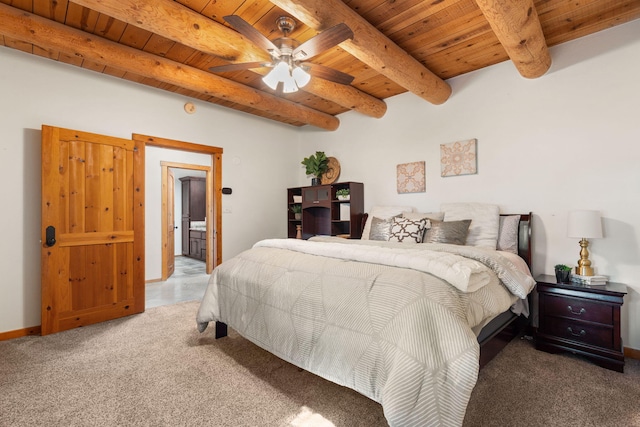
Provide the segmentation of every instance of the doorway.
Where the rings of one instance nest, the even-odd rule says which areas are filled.
[[[166,241],[161,241],[162,251],[162,277],[160,281],[153,281],[146,284],[146,307],[149,308],[202,299],[208,283],[209,276],[206,272],[206,263],[202,256],[194,257],[190,252],[192,248],[189,241],[190,233],[197,233],[200,238],[206,231],[206,218],[204,214],[206,207],[204,197],[206,190],[204,186],[199,187],[200,195],[197,202],[200,217],[191,217],[183,211],[183,192],[189,190],[184,188],[183,180],[190,181],[195,178],[202,183],[206,182],[206,176],[211,170],[210,166],[161,161],[162,197],[161,201],[162,209],[161,229],[166,230]]]
[[[147,217],[147,250],[148,258],[146,280],[147,284],[160,285],[180,279],[169,275],[169,257],[176,254],[170,248],[169,239],[180,219],[176,213],[172,216],[175,223],[169,231],[169,218],[167,189],[170,170],[177,172],[184,169],[189,173],[203,173],[206,181],[206,227],[202,234],[206,243],[205,266],[203,275],[208,276],[221,261],[222,257],[221,248],[221,162],[222,148],[135,134],[132,138],[137,141],[143,141],[156,155],[147,158],[147,187],[155,186],[155,193],[147,192],[147,211],[156,215],[151,219]],[[194,158],[193,154],[206,154],[197,158],[193,164],[188,160]],[[157,172],[160,165],[161,175],[159,181]],[[148,307],[154,304],[149,301]],[[152,150],[158,147],[162,150]],[[172,294],[168,290],[165,294]],[[171,162],[165,160],[178,160]],[[175,263],[176,267],[181,263]]]
[[[212,192],[210,184],[211,167],[207,166],[161,161],[162,189],[162,213],[161,217],[162,229],[162,281],[166,281],[172,275],[172,267],[175,263],[175,253],[191,256],[190,239],[190,233],[194,241],[205,250],[205,257],[199,256],[195,258],[207,260],[210,246],[203,238],[211,229],[211,221],[206,220],[212,218],[208,213],[212,210],[208,198],[200,198],[202,213],[195,221],[187,215],[186,222],[183,213],[185,196],[182,181],[190,177],[204,181],[205,186],[204,191],[205,195]],[[180,230],[179,234],[174,232]],[[203,243],[199,243],[201,239]]]

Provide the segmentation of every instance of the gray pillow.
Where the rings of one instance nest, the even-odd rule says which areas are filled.
[[[370,230],[369,235],[369,240],[375,240],[388,241],[391,233],[391,228],[393,221],[396,216],[384,219],[376,217],[372,218]]]
[[[498,241],[497,244],[497,250],[510,252],[518,255],[518,235],[520,215],[500,216]]]
[[[469,227],[471,223],[471,220],[448,221],[439,221],[431,220],[431,228],[426,229],[422,242],[425,243],[443,243],[461,245],[465,244]]]

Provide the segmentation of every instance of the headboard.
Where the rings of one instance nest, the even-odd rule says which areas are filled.
[[[532,269],[532,247],[531,243],[532,229],[532,213],[530,212],[527,214],[499,214],[503,216],[520,215],[518,238],[518,255],[525,260],[530,270]],[[364,213],[361,222],[361,230],[364,229],[364,226],[368,217],[368,213]]]
[[[530,212],[527,214],[520,214],[518,241],[518,255],[524,259],[531,271],[532,268],[532,244],[531,246],[532,238],[532,213]],[[517,215],[515,214],[501,214],[501,216]]]

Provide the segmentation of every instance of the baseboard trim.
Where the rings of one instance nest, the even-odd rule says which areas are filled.
[[[12,331],[0,332],[0,341],[3,341],[26,336],[37,335],[41,335],[41,326],[40,325],[36,326]]]
[[[630,358],[640,360],[640,350],[624,347],[624,356]]]

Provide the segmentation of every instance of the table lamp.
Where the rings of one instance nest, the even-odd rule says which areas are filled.
[[[591,261],[588,259],[589,253],[587,249],[589,243],[587,239],[592,238],[603,238],[601,219],[600,212],[592,210],[577,210],[569,212],[568,223],[568,237],[577,238],[581,239],[579,243],[581,248],[580,253],[580,258],[578,265],[575,269],[575,274],[586,276],[593,276],[593,269],[591,266]]]

